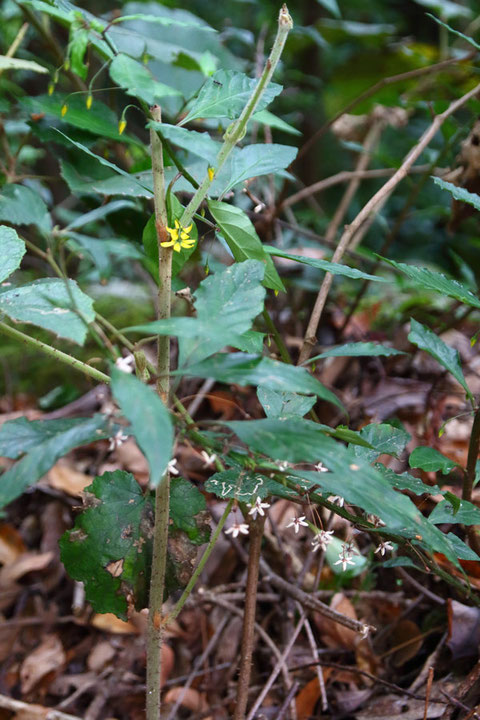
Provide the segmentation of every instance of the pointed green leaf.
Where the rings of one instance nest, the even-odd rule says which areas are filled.
[[[164,137],[173,144],[191,153],[208,161],[211,166],[214,166],[219,151],[222,145],[210,137],[209,133],[195,131],[169,124],[156,122],[152,120],[147,123],[147,127],[159,130]]]
[[[35,483],[62,457],[75,448],[99,440],[110,437],[115,430],[112,426],[111,419],[103,415],[98,414],[86,419],[51,421],[35,421],[31,423],[24,419],[12,421],[4,424],[0,438],[0,446],[8,457],[18,457],[21,452],[28,452],[25,456],[0,476],[0,507],[4,506],[20,496],[26,488]],[[24,442],[23,450],[19,445]]]
[[[476,525],[480,525],[480,509],[476,507],[473,503],[463,500],[458,501],[459,507],[457,510],[452,504],[446,500],[442,500],[434,509],[429,516],[429,521],[436,525],[446,523],[453,524]]]
[[[297,262],[321,269],[323,271],[356,279],[364,279],[376,282],[387,282],[386,278],[370,275],[354,268],[344,265],[323,260],[306,257],[284,252],[272,246],[267,245],[263,245],[264,251],[270,255],[276,257],[286,258]]]
[[[55,333],[57,336],[71,340],[80,345],[84,344],[88,330],[88,326],[95,318],[92,299],[80,290],[74,280],[68,280],[68,289],[67,283],[59,279],[43,279],[31,283],[27,285],[0,293],[0,311],[16,322],[30,323]]]
[[[278,172],[288,167],[295,159],[298,149],[291,146],[271,143],[273,144],[257,144],[249,145],[233,153],[230,160],[218,176],[216,185],[221,187],[221,194],[224,195],[237,185],[248,179]]]
[[[301,136],[302,132],[267,110],[262,110],[262,111],[254,113],[252,120],[289,134]]]
[[[442,493],[441,489],[436,485],[431,486],[423,483],[421,479],[413,476],[406,472],[399,474],[395,473],[392,469],[386,467],[380,463],[375,463],[375,467],[391,485],[394,488],[400,490],[408,490],[416,495],[429,494],[438,494]]]
[[[316,401],[316,397],[312,396],[305,396],[290,392],[278,392],[259,386],[257,389],[257,395],[268,419],[270,418],[302,417],[311,410]]]
[[[129,56],[123,53],[119,53],[112,61],[109,68],[110,76],[116,84],[125,89],[127,94],[138,98],[150,105],[155,104],[159,99],[170,96],[181,96],[182,94],[176,89],[159,82],[155,80],[152,74],[146,66]]]
[[[196,486],[186,479],[179,477],[171,477],[170,500],[170,516],[174,527],[186,533],[190,541],[194,544],[199,545],[208,541],[210,533],[207,518],[205,497]],[[206,522],[201,522],[203,515]]]
[[[459,464],[446,457],[436,449],[428,447],[418,447],[414,449],[409,458],[409,464],[411,468],[419,468],[427,472],[440,471],[444,474],[448,474],[456,467],[460,467]]]
[[[26,186],[13,184],[3,186],[0,195],[0,220],[6,221],[14,225],[35,225],[41,230],[48,233],[52,227],[51,219],[46,204],[40,196],[30,188]]]
[[[316,356],[311,358],[307,362],[309,363],[329,357],[356,357],[379,356],[405,355],[406,353],[387,346],[372,342],[358,342],[354,343],[349,343],[331,348]]]
[[[39,73],[48,73],[48,69],[34,61],[25,60],[21,59],[8,57],[0,54],[0,71],[9,70],[20,70],[31,71]]]
[[[343,406],[337,397],[303,368],[293,366],[265,357],[239,353],[232,353],[228,354],[219,354],[185,369],[174,371],[171,375],[189,375],[197,377],[212,378],[225,383],[235,383],[239,385],[261,385],[266,388],[281,391],[289,391],[308,394],[315,394],[321,399],[334,404],[345,412]]]
[[[251,96],[259,80],[249,78],[245,74],[228,70],[218,70],[203,84],[186,117],[182,120],[181,126],[197,118],[227,117],[233,119],[238,118]],[[270,82],[265,91],[257,108],[258,112],[265,108],[282,90],[282,86]]]
[[[441,273],[435,272],[427,268],[410,265],[390,260],[386,258],[381,258],[408,276],[413,283],[422,290],[428,289],[455,299],[474,307],[480,308],[480,300],[469,290],[467,286],[460,282],[447,277]]]
[[[411,437],[408,433],[401,429],[385,423],[385,424],[372,423],[362,428],[360,432],[361,437],[368,441],[374,449],[370,450],[360,447],[356,447],[354,451],[357,457],[361,457],[368,462],[372,462],[377,459],[379,455],[386,454],[397,457],[405,448]]]
[[[123,414],[131,422],[131,431],[134,436],[139,447],[147,459],[150,469],[150,485],[155,488],[159,483],[167,468],[168,463],[172,457],[173,441],[173,430],[168,411],[160,398],[153,389],[147,386],[134,376],[113,367],[111,375],[112,393]]]
[[[432,177],[435,183],[444,190],[448,191],[452,196],[456,200],[464,202],[473,206],[475,209],[480,211],[480,196],[475,193],[471,193],[464,188],[460,187],[436,177]]]
[[[429,354],[441,365],[448,370],[464,389],[470,400],[473,401],[473,397],[464,378],[459,356],[458,351],[450,347],[430,329],[411,318],[411,329],[408,338],[415,345]]]
[[[263,475],[256,475],[245,470],[229,469],[212,475],[205,484],[205,491],[213,493],[221,499],[233,498],[245,502],[249,501],[254,502],[257,497],[263,499],[271,495],[279,497],[295,497],[299,494],[295,491],[274,480]]]
[[[241,262],[248,259],[258,260],[264,263],[265,269],[264,285],[268,288],[285,291],[285,289],[270,257],[266,253],[253,225],[248,217],[240,208],[221,202],[209,200],[208,205],[209,209],[212,214],[236,261]]]
[[[0,259],[0,282],[2,282],[12,274],[20,265],[22,259],[26,251],[25,242],[19,237],[13,228],[1,225],[0,228],[0,246],[1,250]]]
[[[88,64],[84,62],[89,40],[89,33],[86,29],[79,27],[77,23],[73,23],[70,29],[69,56],[72,71],[85,81],[88,73]]]

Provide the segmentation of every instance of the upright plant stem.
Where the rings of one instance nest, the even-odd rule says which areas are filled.
[[[248,568],[247,580],[245,592],[245,601],[241,648],[241,654],[236,704],[233,720],[244,720],[247,706],[251,671],[254,637],[257,590],[263,530],[265,518],[259,517],[250,523],[250,538]]]
[[[467,466],[464,477],[462,495],[462,499],[471,502],[472,493],[476,472],[476,465],[480,449],[480,409],[477,409],[475,414],[470,438],[467,462]],[[473,550],[478,554],[480,553],[480,537],[477,531],[477,526],[468,526],[467,533],[470,544]]]
[[[163,477],[156,489],[155,496],[155,515],[147,640],[147,677],[146,716],[147,720],[160,720],[161,716],[161,660],[163,636],[162,621],[162,613],[167,555],[169,516],[170,479],[168,471]],[[155,131],[150,131],[151,142],[155,220],[158,240],[159,260],[159,268],[158,319],[170,318],[171,298],[172,249],[160,246],[167,238],[167,214],[165,202],[164,175],[162,143]],[[169,336],[158,337],[157,367],[158,371],[157,391],[164,403],[168,406],[169,394],[170,347]],[[155,105],[152,109],[153,120],[161,122],[161,108]]]
[[[224,136],[224,142],[217,157],[213,175],[207,174],[186,208],[180,221],[182,226],[188,226],[197,210],[207,195],[210,186],[235,146],[245,135],[247,125],[272,77],[280,58],[289,32],[293,26],[293,22],[284,3],[279,14],[277,34],[269,57],[266,63],[262,74],[250,98],[240,116],[227,130]]]

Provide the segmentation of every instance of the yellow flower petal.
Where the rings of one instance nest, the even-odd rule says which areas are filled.
[[[180,225],[179,221],[176,219],[175,218],[174,224],[176,229],[180,229],[181,226]]]
[[[172,239],[173,240],[162,242],[161,245],[163,247],[170,247],[174,244],[174,240]]]
[[[188,227],[184,228],[183,228],[186,233],[190,233],[192,229],[193,225],[193,223],[191,223]]]
[[[127,123],[125,120],[121,120],[118,125],[118,131],[120,135],[123,134],[124,131],[127,125]]]
[[[174,250],[178,252],[180,252],[181,248],[181,247],[180,243],[176,242],[174,245]]]
[[[210,182],[212,182],[214,177],[215,171],[215,169],[211,167],[209,167],[208,170],[208,175]]]
[[[93,96],[90,94],[89,94],[86,99],[86,106],[87,110],[90,110],[92,106],[93,100]]]
[[[68,105],[66,104],[64,104],[61,109],[61,115],[63,118],[66,114],[68,110]]]
[[[170,234],[172,241],[178,241],[178,234],[179,234],[177,229],[172,229],[167,227],[167,232]]]
[[[187,232],[183,231],[182,231],[180,235],[181,240],[188,240],[190,236],[189,235]]]

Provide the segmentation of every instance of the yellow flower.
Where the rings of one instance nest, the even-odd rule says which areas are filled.
[[[61,109],[61,115],[63,118],[66,114],[68,110],[68,106],[65,102]]]
[[[93,101],[93,97],[91,93],[87,94],[86,103],[87,110],[90,110],[92,106]]]
[[[182,249],[192,249],[195,245],[195,239],[190,237],[190,233],[193,227],[193,222],[187,227],[183,228],[176,218],[174,222],[175,227],[171,228],[167,227],[166,229],[169,234],[171,239],[168,241],[160,243],[162,247],[173,247],[174,251],[178,252]]]
[[[119,122],[118,127],[118,131],[120,135],[123,134],[124,131],[127,125],[127,122],[123,119]]]

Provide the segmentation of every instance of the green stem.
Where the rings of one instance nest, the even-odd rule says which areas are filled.
[[[167,625],[177,617],[181,611],[192,591],[216,543],[234,503],[234,499],[230,499],[220,519],[216,529],[209,542],[194,572],[180,598],[173,609],[165,619],[163,624]]]
[[[0,331],[9,336],[40,351],[49,356],[59,361],[64,363],[98,381],[108,383],[110,382],[110,377],[102,372],[75,358],[49,345],[5,324],[0,322]]]
[[[167,471],[155,490],[155,517],[153,535],[153,548],[147,638],[147,672],[146,715],[147,720],[161,720],[161,659],[163,639],[162,614],[167,557],[170,491],[170,477]],[[158,243],[159,263],[158,319],[170,318],[171,304],[172,250],[161,245],[167,238],[167,214],[165,202],[165,193],[162,143],[156,131],[150,130],[151,144],[155,218]],[[169,400],[170,336],[159,336],[157,347],[157,391],[167,407]],[[155,105],[151,110],[154,121],[161,122],[161,108]]]
[[[197,210],[207,195],[210,186],[227,159],[234,147],[245,135],[247,124],[254,112],[265,90],[269,83],[279,61],[289,32],[294,26],[285,3],[280,10],[277,33],[273,47],[262,74],[250,98],[240,116],[227,130],[224,136],[224,142],[217,157],[214,173],[207,174],[184,211],[180,223],[184,227],[188,226]]]
[[[263,313],[263,317],[267,328],[270,334],[272,335],[275,342],[278,350],[283,361],[288,364],[292,364],[292,360],[288,350],[268,311],[265,307]]]

